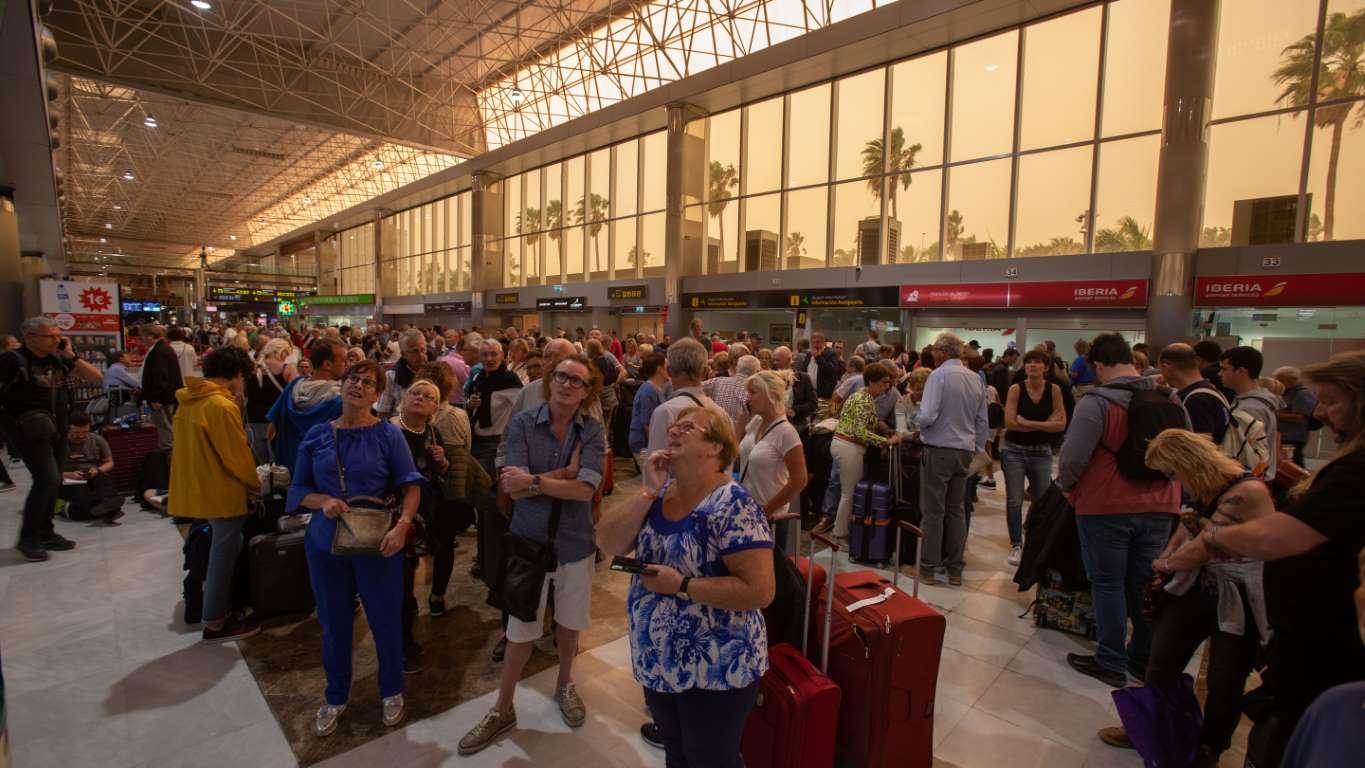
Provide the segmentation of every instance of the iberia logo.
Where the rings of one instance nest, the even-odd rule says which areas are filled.
[[[1132,287],[1130,287],[1119,296],[1119,300],[1127,300],[1131,299],[1135,296],[1137,289],[1136,285]]]
[[[102,312],[108,310],[112,305],[112,297],[108,291],[96,286],[83,290],[79,297],[79,301],[82,306],[88,310],[94,312]]]
[[[1280,281],[1264,292],[1263,297],[1271,297],[1281,295],[1287,288],[1287,281]]]

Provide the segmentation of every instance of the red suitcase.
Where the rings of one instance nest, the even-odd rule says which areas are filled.
[[[778,644],[769,648],[769,670],[760,680],[757,701],[746,722],[741,748],[745,763],[750,768],[831,768],[835,756],[835,726],[839,713],[841,696],[839,688],[807,659],[804,653],[786,644]],[[820,586],[812,590],[812,579],[807,578],[806,606],[824,585],[824,569],[814,566],[814,579]],[[794,557],[805,577],[809,559]],[[802,619],[808,623],[813,612],[808,610]],[[829,626],[825,623],[823,638],[828,639]]]
[[[833,576],[832,608],[823,600],[818,607],[821,622],[828,611],[832,616],[826,664],[822,664],[843,695],[836,740],[843,759],[865,768],[929,768],[932,764],[933,715],[939,665],[946,626],[944,616],[871,570],[863,570]],[[918,535],[919,530],[907,522],[897,521],[897,554],[901,530]],[[836,559],[837,545],[831,540],[815,535],[830,546],[832,564]]]
[[[111,474],[116,493],[127,494],[138,492],[138,484],[146,457],[158,449],[158,433],[154,426],[145,425],[127,429],[117,427],[105,427],[100,433],[109,444],[114,462],[114,469]]]

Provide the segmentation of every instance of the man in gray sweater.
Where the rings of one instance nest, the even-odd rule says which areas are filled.
[[[1223,385],[1236,393],[1233,409],[1245,412],[1263,424],[1270,449],[1268,465],[1263,476],[1266,482],[1273,481],[1278,458],[1277,431],[1278,426],[1276,413],[1283,406],[1280,397],[1261,386],[1259,381],[1264,361],[1261,351],[1248,346],[1237,346],[1222,352],[1219,359],[1220,375]]]

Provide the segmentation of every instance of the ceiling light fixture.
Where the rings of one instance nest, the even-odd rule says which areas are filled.
[[[510,94],[510,100],[514,106],[518,106],[523,103],[525,96],[523,92],[518,88],[514,87]]]
[[[126,181],[132,181],[136,178],[131,170],[127,170],[122,174],[122,178]]]
[[[212,7],[210,3],[203,0],[191,0],[191,5],[200,10],[211,10]]]
[[[113,210],[117,211],[121,211],[123,207],[119,204],[114,204],[113,206]]]
[[[306,205],[311,205],[313,201],[311,195],[305,195],[303,198],[303,203]]]
[[[99,237],[99,242],[102,244],[107,243],[107,238],[103,237]]]
[[[229,237],[230,241],[234,241],[238,238],[235,234],[230,234]]]
[[[112,230],[113,228],[113,224],[111,223],[105,223],[104,228],[107,230]]]
[[[380,159],[376,158],[372,163],[372,167],[377,170],[381,170],[384,166],[384,162]]]
[[[985,65],[985,71],[990,72],[994,72],[999,69],[999,65],[994,63]]]
[[[154,129],[158,127],[156,118],[153,115],[147,114],[144,119],[144,126]]]

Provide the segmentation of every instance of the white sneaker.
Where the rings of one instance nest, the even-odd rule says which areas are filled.
[[[1007,559],[1007,563],[1009,566],[1016,567],[1020,564],[1022,553],[1022,546],[1012,546]]]

